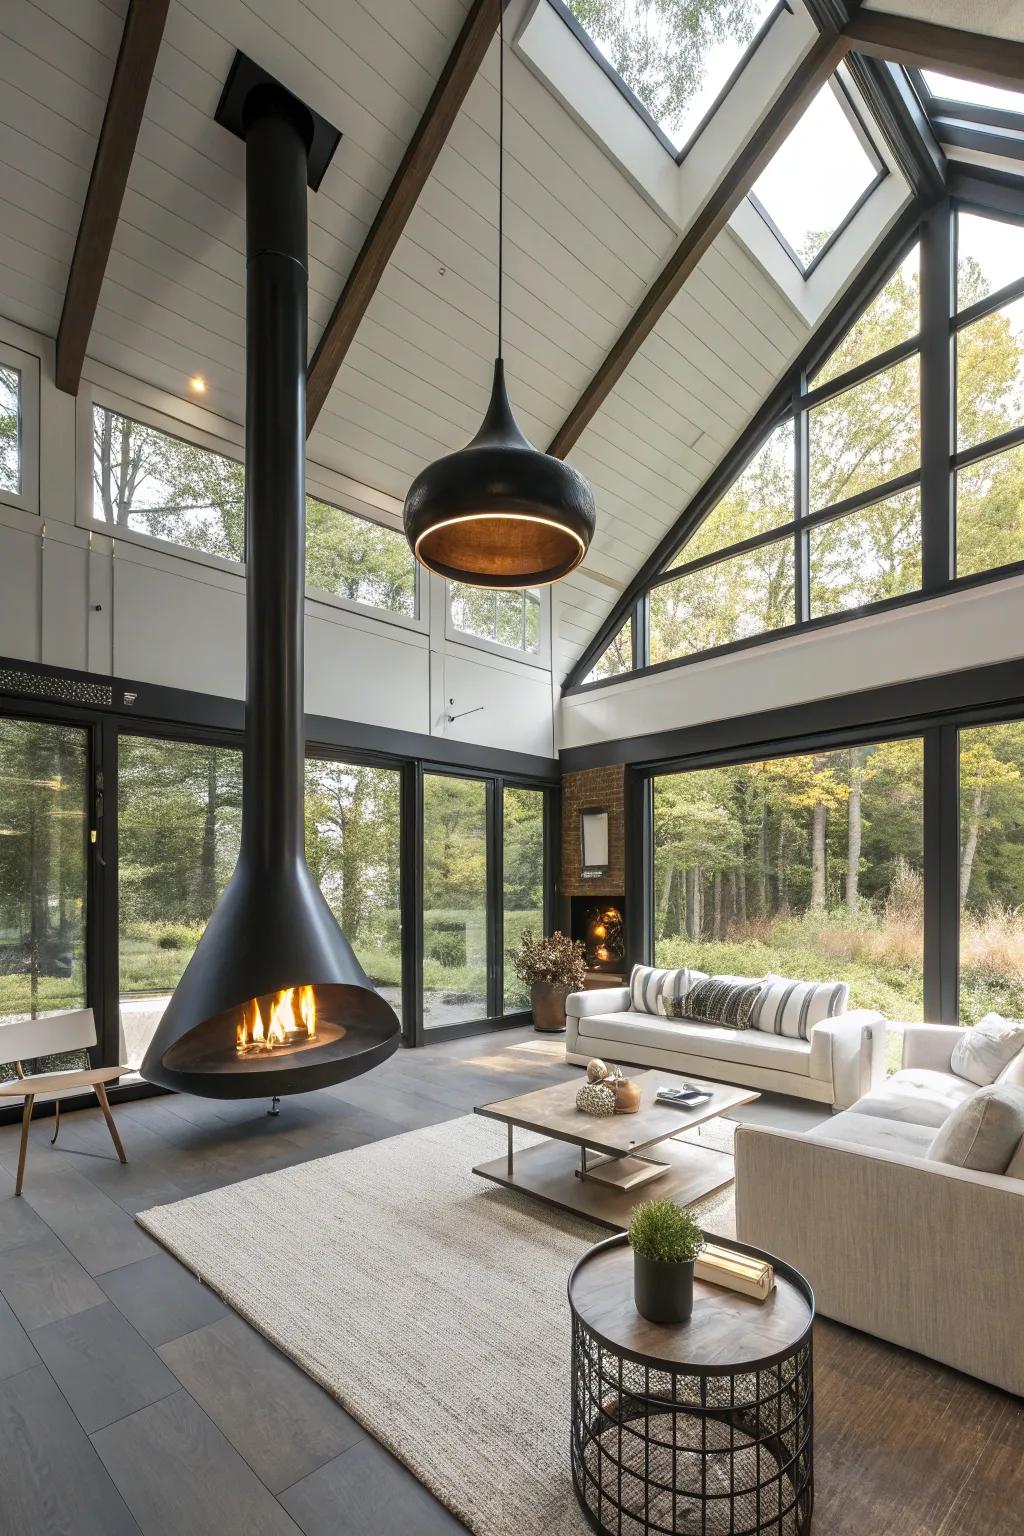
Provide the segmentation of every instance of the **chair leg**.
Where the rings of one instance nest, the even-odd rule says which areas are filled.
[[[34,1095],[26,1095],[24,1102],[22,1127],[15,1193],[17,1197],[22,1194],[30,1124],[31,1120],[34,1101]]]
[[[125,1152],[113,1119],[105,1085],[98,1082],[95,1086],[96,1095],[103,1114],[115,1148],[121,1163],[126,1164],[127,1160]]]
[[[54,1131],[50,1141],[51,1146],[55,1144],[58,1138],[60,1127],[60,1101],[58,1098],[55,1102],[55,1122]]]

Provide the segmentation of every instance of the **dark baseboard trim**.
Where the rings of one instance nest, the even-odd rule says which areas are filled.
[[[112,1106],[152,1097],[167,1096],[172,1091],[139,1079],[108,1086],[108,1098]],[[59,1099],[62,1114],[89,1108],[98,1109],[98,1102],[93,1092],[91,1090]],[[23,1112],[21,1103],[0,1106],[0,1126],[20,1124]],[[32,1121],[54,1117],[56,1099],[46,1098],[34,1104]]]
[[[506,1015],[500,1018],[477,1021],[468,1021],[430,1028],[425,1026],[423,1033],[423,1045],[460,1039],[524,1027],[532,1021],[532,1014],[527,1010],[514,1014]]]
[[[783,708],[700,723],[696,725],[562,750],[562,772],[621,763],[637,767],[719,753],[741,753],[755,757],[775,743],[836,733],[869,729],[879,734],[909,732],[971,709],[1019,708],[1024,701],[1024,660],[1016,660],[815,700]]]

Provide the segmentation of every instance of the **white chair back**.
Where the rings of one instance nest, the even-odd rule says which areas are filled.
[[[88,1008],[25,1020],[0,1021],[0,1064],[4,1064],[88,1048],[96,1044],[96,1030],[92,1008]]]

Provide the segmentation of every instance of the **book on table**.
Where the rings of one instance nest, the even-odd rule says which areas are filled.
[[[708,1243],[697,1257],[694,1268],[695,1277],[708,1283],[719,1285],[761,1301],[766,1300],[774,1288],[774,1269],[770,1263],[739,1251]]]

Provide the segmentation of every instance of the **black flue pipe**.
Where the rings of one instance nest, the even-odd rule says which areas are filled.
[[[241,840],[238,864],[157,1028],[143,1062],[142,1075],[157,1084],[218,1098],[265,1097],[319,1088],[365,1071],[390,1055],[400,1043],[397,1015],[371,985],[305,862],[304,650],[308,152],[316,127],[310,111],[275,82],[266,80],[247,89],[236,120],[246,143],[247,262],[246,317],[246,713]],[[253,1000],[306,984],[318,989],[322,1039],[300,1051],[246,1055],[235,1050],[237,1013]],[[237,61],[224,96],[246,77]]]

